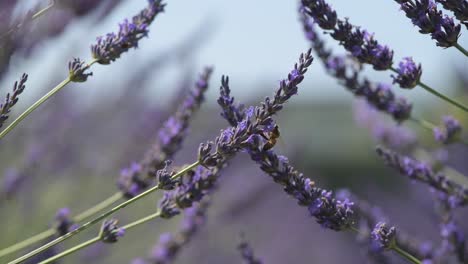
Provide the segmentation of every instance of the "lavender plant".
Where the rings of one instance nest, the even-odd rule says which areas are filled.
[[[467,153],[463,128],[466,124],[465,118],[435,107],[429,111],[396,94],[391,85],[407,89],[418,86],[467,112],[466,105],[439,92],[422,82],[423,67],[408,55],[396,65],[393,50],[377,41],[374,35],[350,23],[350,19],[341,19],[325,0],[300,0],[300,20],[311,48],[302,55],[271,95],[257,105],[243,104],[234,99],[229,76],[222,75],[218,102],[221,117],[229,124],[208,141],[210,127],[217,127],[210,107],[195,121],[195,116],[206,99],[212,68],[206,66],[191,89],[187,89],[188,79],[183,77],[177,97],[184,95],[180,103],[171,100],[170,112],[151,113],[147,126],[139,125],[143,119],[132,114],[157,109],[161,99],[151,101],[152,107],[145,106],[142,100],[136,100],[135,86],[142,87],[149,74],[155,87],[163,85],[156,73],[172,57],[180,60],[176,68],[191,69],[187,54],[194,51],[191,42],[170,50],[130,77],[123,97],[113,107],[111,101],[99,100],[96,112],[85,113],[85,107],[80,107],[82,118],[70,120],[70,129],[61,131],[58,123],[40,120],[30,123],[31,130],[16,134],[11,149],[0,154],[0,162],[17,168],[4,177],[2,198],[18,192],[14,199],[3,199],[0,210],[5,210],[4,236],[29,230],[27,222],[20,222],[17,217],[26,215],[37,223],[41,220],[31,217],[38,210],[42,216],[56,211],[49,229],[0,250],[0,258],[35,245],[7,263],[54,263],[96,244],[107,247],[113,262],[127,262],[119,251],[131,250],[127,242],[141,229],[134,246],[146,248],[148,234],[158,234],[159,242],[147,256],[131,260],[133,264],[154,263],[174,263],[191,246],[206,259],[190,258],[193,263],[220,263],[225,256],[220,237],[232,237],[231,230],[256,224],[257,234],[267,233],[271,237],[283,231],[277,227],[271,229],[271,223],[279,222],[289,235],[279,240],[266,238],[262,243],[272,256],[285,255],[286,260],[271,259],[280,263],[310,262],[333,262],[330,253],[324,261],[315,256],[317,245],[321,245],[319,254],[326,255],[328,250],[351,264],[356,257],[356,263],[445,263],[464,264],[467,260],[465,209],[468,199],[465,157]],[[148,0],[148,5],[132,18],[121,23],[118,32],[99,37],[91,47],[90,63],[74,57],[68,64],[68,77],[30,107],[0,133],[0,140],[38,107],[71,82],[84,83],[92,76],[91,68],[94,63],[109,65],[138,44],[149,32],[148,27],[165,6],[161,0]],[[375,154],[367,136],[345,125],[348,113],[335,120],[331,113],[349,110],[339,105],[333,105],[333,111],[315,110],[316,101],[289,109],[284,106],[299,92],[299,85],[316,87],[302,82],[313,61],[312,50],[316,52],[327,73],[364,102],[355,118],[360,125],[368,128],[378,145]],[[461,44],[462,25],[467,26],[466,0],[406,0],[396,1],[421,34],[430,34],[438,47],[456,49],[468,56]],[[1,37],[21,35],[26,24],[57,7],[71,5],[79,16],[93,12],[101,15],[106,5],[82,1],[79,6],[64,1],[51,4],[35,15],[28,14],[24,22],[12,23]],[[267,175],[266,184],[280,185],[286,195],[296,200],[299,207],[288,205],[272,186],[270,192],[258,192],[252,196],[246,195],[246,187],[257,183],[251,179],[258,171],[244,176],[237,164],[249,165]],[[106,192],[109,178],[95,176],[110,174],[109,164],[120,164],[124,159],[129,165],[123,168],[117,180],[117,192],[76,216],[71,211],[93,198],[91,190],[97,190],[99,196]],[[1,106],[0,127],[5,123],[23,91],[27,77],[25,73]],[[402,184],[390,177],[386,165],[415,182],[428,186],[432,201],[414,184],[408,194]],[[244,263],[263,263],[269,256],[258,259],[247,241],[243,237],[238,249]],[[315,28],[316,24],[348,51],[346,56],[335,55]],[[363,74],[367,64],[377,71],[392,71],[391,83],[375,81]],[[79,171],[68,170],[62,159],[45,159],[46,155],[61,156],[63,152],[54,147],[69,148],[78,153],[67,163],[77,167]],[[21,149],[29,149],[31,137],[50,133],[41,139],[40,150],[31,158],[22,159]],[[53,164],[47,177],[28,177],[29,193],[17,188],[29,172],[38,172],[49,164]],[[161,225],[146,226],[152,221],[171,223],[182,214],[182,222],[174,233],[162,230]],[[78,111],[65,101],[50,111],[64,120],[70,117],[62,111]],[[296,139],[292,153],[275,146],[283,132],[286,139]],[[95,235],[63,249],[64,241],[92,231],[96,224]],[[435,144],[413,130],[408,121],[430,131]],[[223,205],[230,200],[229,193],[244,200],[242,208]],[[415,212],[404,211],[411,205],[426,213],[424,222],[414,218]],[[216,216],[219,207],[230,212],[232,219],[220,221]],[[61,192],[80,195],[71,202],[55,197]],[[136,142],[147,149],[142,159],[135,159]],[[214,236],[201,243],[193,243],[193,238],[204,233]],[[432,120],[436,114],[443,117],[439,126],[417,116],[424,116]],[[155,143],[150,142],[151,134],[148,128],[159,125]],[[105,116],[95,114],[105,108],[113,122],[102,122]],[[53,209],[39,206],[43,201],[56,201]],[[333,189],[343,183],[354,191],[337,191]],[[161,194],[158,198],[146,204],[144,199],[154,193]],[[16,203],[31,203],[31,208],[14,207]],[[296,223],[304,212],[308,211],[302,226]],[[334,135],[343,135],[344,141],[329,140]],[[60,181],[59,174],[69,175],[66,184]],[[118,130],[108,123],[125,122]],[[120,1],[108,1],[109,11]],[[309,251],[301,258],[292,255],[305,250]],[[345,239],[350,234],[357,238],[354,243]],[[314,123],[314,114],[320,114],[320,123]],[[245,212],[252,212],[252,218],[242,218]],[[101,133],[90,133],[91,128],[99,129]],[[327,155],[331,156],[330,163],[324,165]],[[114,138],[112,132],[120,135],[114,140],[100,140]],[[72,140],[80,143],[61,146]],[[13,4],[0,3],[12,10]],[[364,180],[359,174],[373,175]],[[268,209],[270,213],[262,217],[261,212]],[[235,176],[230,175],[229,167],[234,169]],[[54,191],[42,191],[45,185]],[[251,159],[242,160],[243,152]],[[208,206],[212,212],[208,222]],[[359,249],[364,256],[355,256]],[[340,232],[333,236],[328,230]],[[456,18],[445,15],[450,11]],[[326,130],[332,123],[334,130]],[[367,200],[361,199],[363,192]]]

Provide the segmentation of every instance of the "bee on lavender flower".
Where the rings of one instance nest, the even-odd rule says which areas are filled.
[[[260,134],[265,140],[267,140],[266,144],[263,147],[263,151],[266,151],[272,149],[276,144],[280,136],[280,133],[278,125],[275,125],[274,129],[266,135],[264,133]]]

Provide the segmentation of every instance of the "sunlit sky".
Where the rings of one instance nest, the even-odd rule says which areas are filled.
[[[167,51],[184,41],[201,27],[205,27],[209,35],[200,49],[195,49],[193,56],[195,69],[200,69],[204,65],[215,65],[214,85],[215,89],[211,89],[209,100],[214,101],[217,92],[218,80],[222,74],[230,75],[232,88],[235,94],[242,98],[251,94],[268,95],[281,78],[285,77],[297,59],[299,54],[308,48],[308,44],[304,37],[297,15],[298,1],[239,0],[235,1],[207,0],[196,1],[168,0],[166,12],[156,19],[150,29],[149,38],[142,40],[139,49],[131,51],[113,65],[93,67],[94,77],[81,87],[84,94],[109,93],[114,85],[126,77],[124,73],[134,71],[140,62]],[[452,71],[457,67],[468,73],[468,60],[455,49],[440,49],[428,35],[421,35],[399,9],[398,4],[391,0],[329,0],[340,17],[349,17],[351,22],[375,33],[375,37],[382,43],[388,45],[395,50],[395,60],[410,56],[423,65],[423,80],[436,88],[450,92],[447,82],[453,75]],[[73,22],[62,39],[45,42],[27,62],[19,58],[14,58],[8,77],[3,84],[12,82],[23,70],[30,73],[30,83],[37,85],[47,85],[48,71],[63,71],[66,77],[66,65],[71,56],[78,56],[86,59],[90,58],[89,46],[97,36],[116,29],[119,22],[126,17],[130,17],[145,5],[145,0],[127,1],[99,25],[92,25],[88,20]],[[301,90],[302,98],[308,100],[320,100],[349,99],[349,95],[332,79],[325,74],[321,64],[316,61],[307,74],[305,84]],[[170,83],[183,72],[180,65],[175,64],[167,70],[166,78],[151,80],[148,85],[153,82]],[[405,96],[435,100],[421,90],[401,91]],[[370,70],[369,74],[373,79],[390,82],[390,73],[376,73]],[[462,29],[461,44],[468,48],[467,29]],[[172,93],[170,88],[155,91],[156,96],[164,96]],[[341,53],[344,50],[327,37],[328,43]]]

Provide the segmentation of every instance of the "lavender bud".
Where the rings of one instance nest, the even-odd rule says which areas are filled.
[[[58,236],[62,236],[69,232],[73,229],[73,221],[71,217],[71,213],[69,208],[62,208],[57,211],[57,212],[55,216],[55,223],[56,221],[55,227]]]
[[[437,127],[433,129],[435,140],[444,144],[448,144],[456,141],[460,135],[461,133],[462,128],[459,121],[454,118],[451,116],[444,116],[443,119],[443,127]]]
[[[230,96],[229,80],[229,76],[222,76],[221,83],[220,92],[220,96],[217,101],[223,110],[221,116],[228,121],[231,126],[234,126],[242,120],[243,120],[245,116],[244,109],[244,105],[235,105],[234,101],[234,97]]]
[[[164,196],[163,197],[159,202],[158,209],[159,207],[160,213],[160,217],[163,218],[167,219],[179,214],[180,212],[175,202],[174,203],[175,197],[175,193],[173,192],[164,192]]]
[[[90,66],[86,64],[78,58],[74,58],[72,62],[71,60],[68,65],[69,71],[69,77],[70,81],[75,82],[85,82],[89,76],[92,76],[93,74],[92,72],[86,73],[84,72],[88,70]]]
[[[169,170],[168,167],[170,166],[171,162],[169,160],[165,162],[165,167],[162,169],[157,171],[156,173],[156,177],[158,180],[158,185],[161,190],[171,190],[174,188],[177,181],[171,177],[176,174],[173,170]]]
[[[399,63],[399,67],[397,70],[398,74],[396,77],[392,75],[391,77],[393,78],[393,83],[397,83],[399,84],[401,88],[405,88],[409,89],[413,88],[419,83],[422,72],[421,64],[417,65],[416,64],[412,59],[411,57],[406,57]]]
[[[378,222],[375,227],[371,233],[371,238],[376,244],[379,250],[385,250],[390,249],[395,247],[396,243],[395,236],[396,238],[396,229],[395,227],[391,227],[389,228],[386,223],[382,222]]]
[[[435,1],[439,3],[446,9],[452,11],[457,19],[468,29],[468,2],[465,0],[437,0]]]
[[[119,237],[123,237],[125,233],[125,229],[118,227],[118,220],[116,219],[107,219],[109,220],[104,220],[104,221],[101,227],[100,234],[100,238],[102,242],[107,243],[113,243],[117,242]]]
[[[238,246],[238,249],[241,254],[243,261],[243,263],[248,264],[262,264],[263,262],[255,257],[253,249],[243,236],[241,237],[241,241]]]
[[[7,93],[5,101],[3,104],[0,104],[0,128],[1,128],[8,118],[12,107],[17,103],[19,99],[18,96],[23,92],[25,88],[25,84],[27,80],[28,76],[25,72],[18,83],[18,81],[15,82],[13,89],[13,93],[10,98],[10,93]]]
[[[123,194],[127,198],[131,198],[139,194],[143,190],[149,186],[148,182],[140,178],[142,167],[139,163],[133,162],[129,168],[125,168],[121,170],[120,176],[117,182],[118,187]]]

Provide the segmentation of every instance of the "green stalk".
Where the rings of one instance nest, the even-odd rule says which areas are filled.
[[[437,91],[426,84],[420,81],[418,81],[418,85],[427,91],[445,101],[453,105],[466,112],[468,112],[468,106],[466,106],[463,104]],[[399,74],[399,73],[396,69],[392,67],[391,70],[396,73]]]
[[[457,43],[456,42],[453,46],[456,48],[466,56],[468,57],[468,51],[462,47],[462,46]]]
[[[17,264],[22,262],[46,250],[55,245],[60,243],[87,229],[93,225],[99,222],[110,215],[131,204],[144,197],[159,189],[160,187],[158,184],[142,193],[118,205],[106,212],[84,224],[72,231],[36,249],[8,263],[11,264]],[[190,170],[198,166],[200,161],[197,161],[189,165],[171,177],[175,179],[183,175]]]
[[[4,249],[0,250],[0,258],[25,248],[29,246],[51,237],[57,232],[53,227],[49,229],[44,231],[38,234]],[[73,218],[74,222],[78,222],[82,221],[87,218],[106,208],[115,202],[119,200],[123,195],[119,192],[118,192],[105,200],[83,212],[74,217]]]
[[[14,128],[24,119],[36,109],[54,95],[66,86],[71,82],[70,76],[69,76],[51,90],[32,105],[18,117],[8,126],[2,131],[0,133],[0,140]],[[87,66],[88,68],[92,65],[97,62],[97,59],[93,59]]]
[[[396,245],[391,248],[391,249],[395,251],[398,254],[412,263],[417,264],[421,264],[422,262],[418,259]]]

